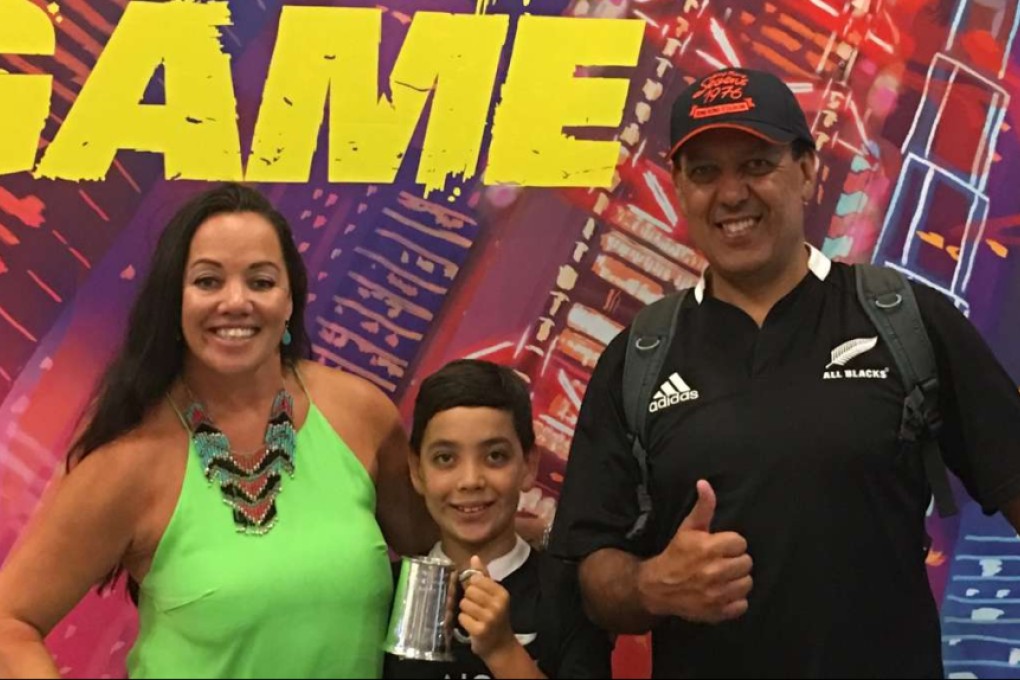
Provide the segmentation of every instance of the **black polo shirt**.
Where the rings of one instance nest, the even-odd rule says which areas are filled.
[[[746,538],[754,564],[748,614],[734,621],[712,626],[667,618],[653,632],[653,666],[656,677],[942,677],[939,619],[925,570],[926,538],[924,520],[930,496],[920,457],[903,453],[896,439],[905,394],[893,360],[857,300],[852,267],[833,263],[813,249],[808,276],[772,309],[761,328],[740,309],[705,295],[702,283],[681,307],[682,334],[673,341],[660,378],[659,408],[649,414],[649,464],[654,517],[643,541],[625,539],[638,513],[635,490],[640,475],[628,443],[620,393],[626,332],[612,341],[595,368],[581,409],[553,535],[552,552],[577,560],[608,546],[648,557],[662,552],[696,499],[695,481],[705,478],[719,499],[712,530],[737,532]],[[918,302],[936,353],[944,427],[939,441],[947,463],[988,513],[1020,494],[1020,395],[974,328],[943,296],[928,288],[916,286]],[[833,358],[851,348],[855,356],[842,367],[833,365]]]
[[[512,552],[487,565],[491,576],[507,590],[510,597],[510,617],[511,627],[519,641],[548,678],[609,678],[611,673],[610,659],[612,648],[609,635],[592,624],[583,613],[575,566],[531,549],[520,537]],[[454,662],[427,662],[402,659],[387,655],[384,666],[384,678],[468,680],[478,678],[491,678],[492,674],[482,660],[471,651],[470,644],[455,640],[453,646]],[[433,556],[442,556],[438,546],[433,551]]]

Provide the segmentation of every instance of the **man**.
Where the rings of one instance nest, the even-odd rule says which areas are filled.
[[[675,102],[671,123],[673,177],[692,240],[710,264],[701,281],[679,308],[679,326],[655,385],[672,397],[648,403],[645,445],[652,513],[645,531],[638,531],[640,466],[632,453],[621,392],[628,333],[613,340],[595,369],[582,406],[552,538],[553,553],[578,560],[585,605],[595,620],[614,632],[637,634],[653,630],[653,670],[655,677],[943,677],[937,609],[926,578],[924,517],[931,496],[921,457],[898,441],[905,393],[892,355],[857,299],[854,267],[832,262],[804,242],[804,206],[816,188],[815,144],[797,99],[781,81],[768,73],[732,68],[695,81]],[[938,439],[944,460],[988,513],[1001,510],[1015,527],[1020,524],[1020,395],[976,331],[949,302],[928,288],[913,287],[934,350],[943,425]]]

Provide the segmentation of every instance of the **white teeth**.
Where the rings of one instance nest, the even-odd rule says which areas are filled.
[[[746,218],[736,221],[722,222],[721,225],[724,232],[727,236],[739,236],[744,234],[749,231],[756,224],[757,220],[756,218]]]
[[[217,336],[229,339],[242,339],[252,337],[255,333],[255,329],[251,328],[220,328],[215,331]]]
[[[454,506],[458,511],[467,514],[476,514],[482,512],[489,506],[485,505],[473,505],[471,506]]]

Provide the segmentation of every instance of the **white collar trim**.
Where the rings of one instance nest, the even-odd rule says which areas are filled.
[[[531,555],[531,546],[518,535],[513,549],[506,554],[494,560],[487,565],[487,569],[491,578],[499,583],[522,567]],[[442,548],[441,541],[430,550],[429,557],[450,560]]]
[[[831,271],[832,265],[832,261],[820,251],[810,244],[805,244],[809,251],[809,258],[808,265],[809,271],[815,275],[820,281],[825,281]],[[708,272],[706,268],[694,289],[695,300],[699,305],[703,302],[707,285],[706,278]]]

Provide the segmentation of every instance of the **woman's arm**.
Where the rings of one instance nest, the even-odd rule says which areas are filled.
[[[88,591],[125,558],[130,549],[146,486],[129,452],[115,444],[87,457],[68,474],[56,480],[44,496],[43,502],[12,551],[0,572],[0,677],[59,677],[58,670],[43,643],[45,636],[78,602]]]

